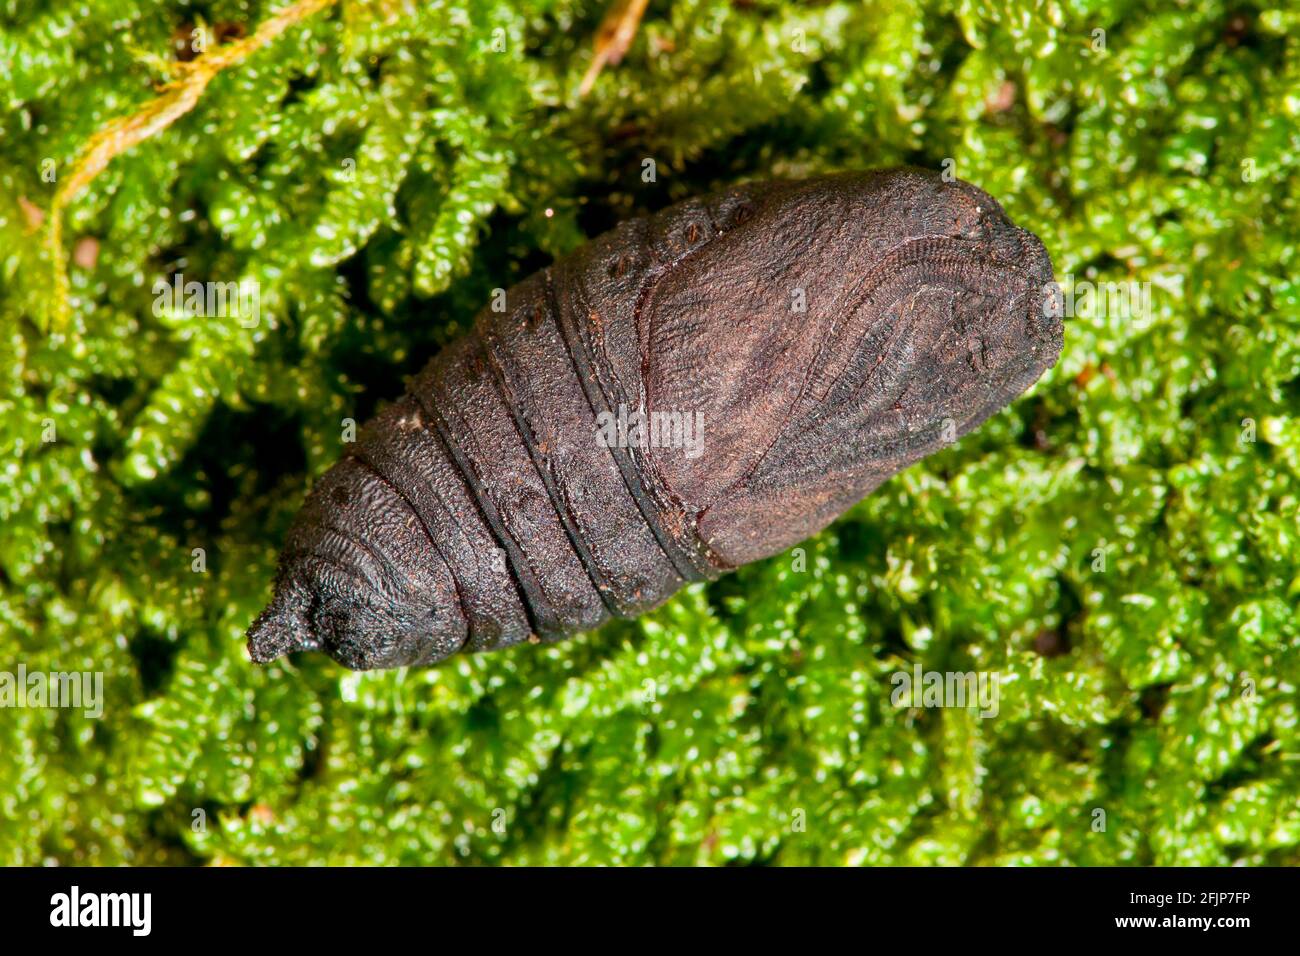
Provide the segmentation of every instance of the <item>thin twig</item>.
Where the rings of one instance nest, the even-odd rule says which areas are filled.
[[[579,87],[578,96],[583,98],[591,89],[606,64],[617,65],[629,49],[635,37],[640,22],[648,4],[648,0],[617,0],[610,8],[598,29],[595,38],[593,59]]]

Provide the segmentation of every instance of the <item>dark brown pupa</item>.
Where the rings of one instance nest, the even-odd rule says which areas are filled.
[[[251,657],[262,663],[296,650],[321,650],[354,670],[432,664],[454,654],[557,639],[656,607],[689,581],[704,580],[780,551],[815,533],[895,473],[975,427],[1023,392],[1054,364],[1062,346],[1062,323],[1043,302],[1053,275],[1047,252],[1036,236],[1011,224],[997,201],[975,187],[913,168],[740,186],[625,223],[508,291],[504,312],[485,307],[471,332],[434,358],[313,489],[287,535],[272,602],[247,634]]]

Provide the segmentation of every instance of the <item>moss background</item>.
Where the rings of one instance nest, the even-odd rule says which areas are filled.
[[[175,37],[207,23],[226,39],[252,33],[280,4],[228,0],[0,0],[0,669],[103,671],[106,715],[34,708],[0,710],[0,863],[370,863],[1195,864],[1300,862],[1297,604],[1300,586],[1300,317],[1297,309],[1300,4],[918,0],[884,3],[653,1],[627,58],[577,98],[604,4],[571,0],[429,4],[391,0],[344,0],[214,78],[191,113],[113,161],[65,211],[61,255],[70,262],[70,317],[59,322],[46,238],[55,191],[96,129],[145,105],[178,69]],[[363,421],[491,295],[623,217],[744,178],[948,160],[1046,241],[1062,281],[1151,282],[1152,314],[1071,319],[1062,363],[1025,398],[956,446],[897,477],[806,548],[806,571],[789,553],[685,593],[657,614],[560,645],[457,660],[435,670],[350,675],[320,656],[259,670],[246,661],[242,632],[268,597],[278,543],[310,480],[339,455],[342,419]],[[1000,716],[891,707],[889,674],[917,663],[930,670],[992,669],[1003,675]],[[261,282],[261,325],[153,312],[152,283],[177,271],[189,278]],[[641,182],[643,159],[657,160],[658,182]]]

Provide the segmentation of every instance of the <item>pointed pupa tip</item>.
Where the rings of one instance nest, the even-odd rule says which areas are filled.
[[[318,645],[304,616],[299,605],[286,599],[284,595],[278,593],[272,603],[259,616],[247,632],[247,646],[250,657],[256,663],[265,664],[294,652],[317,649]]]

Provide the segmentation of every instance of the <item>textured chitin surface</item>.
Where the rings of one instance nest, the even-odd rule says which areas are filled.
[[[611,615],[634,616],[661,603],[681,587],[780,551],[817,531],[896,472],[971,430],[1023,392],[1058,359],[1062,325],[1042,307],[1052,268],[1040,240],[1009,222],[998,202],[975,187],[917,169],[742,186],[625,223],[507,292],[504,311],[483,310],[471,333],[436,356],[313,489],[286,540],[273,601],[248,632],[251,655],[262,662],[296,650],[318,649],[357,669],[431,664],[456,652],[552,640],[597,626]]]

